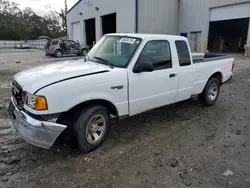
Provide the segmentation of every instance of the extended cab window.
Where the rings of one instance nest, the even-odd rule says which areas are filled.
[[[156,70],[167,69],[172,68],[172,64],[170,47],[169,42],[164,40],[158,40],[154,41],[151,41],[147,43],[139,57],[139,63],[147,62],[151,62],[153,64],[154,70]]]
[[[180,67],[181,66],[186,66],[191,65],[190,55],[187,43],[184,41],[175,41],[175,43],[176,47],[179,60]]]

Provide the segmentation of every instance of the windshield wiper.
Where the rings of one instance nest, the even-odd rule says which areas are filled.
[[[100,57],[94,57],[94,58],[103,62],[111,68],[113,69],[114,67],[109,61],[104,59]]]

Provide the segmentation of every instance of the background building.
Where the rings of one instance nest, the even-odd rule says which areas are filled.
[[[80,0],[67,12],[67,17],[68,37],[77,41],[77,40],[81,43],[91,45],[93,41],[97,41],[101,36],[107,33],[124,32],[154,33],[177,34],[178,10],[178,0],[105,0]]]
[[[243,51],[246,43],[250,38],[250,26],[249,22],[250,14],[250,0],[80,0],[67,12],[68,37],[81,43],[91,45],[103,35],[107,33],[124,32],[130,32],[168,34],[176,34],[186,36],[189,40],[192,51],[197,52],[202,51],[202,43],[204,44],[204,48],[210,51],[231,52]]]
[[[250,40],[249,18],[250,16],[250,0],[180,0],[179,9],[178,31],[183,35],[187,36],[189,40],[192,51],[201,51],[202,40],[206,41],[205,42],[205,46],[208,50],[213,51],[218,51],[231,52],[242,51],[247,40]]]

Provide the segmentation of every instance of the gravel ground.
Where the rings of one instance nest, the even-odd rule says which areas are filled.
[[[91,153],[83,154],[77,150],[70,148],[66,138],[60,138],[50,150],[46,150],[34,147],[23,141],[17,133],[12,129],[8,118],[7,109],[10,94],[11,78],[15,71],[31,65],[47,62],[48,57],[42,57],[43,54],[37,52],[29,51],[30,60],[25,63],[27,53],[16,51],[4,53],[0,51],[0,62],[6,62],[0,69],[0,187],[30,188],[35,187],[57,187],[92,188],[96,187],[107,188],[126,188],[130,187],[139,188],[147,188],[151,187],[162,188],[181,188],[185,187],[206,188],[250,188],[250,112],[250,89],[250,59],[235,54],[236,62],[236,70],[233,79],[221,87],[221,94],[216,104],[211,107],[204,107],[195,99],[151,111],[134,117],[121,122],[117,125],[112,127],[105,143],[99,148]],[[22,63],[15,64],[16,59],[21,59]],[[9,55],[10,63],[4,58]],[[43,58],[37,63],[38,56]]]

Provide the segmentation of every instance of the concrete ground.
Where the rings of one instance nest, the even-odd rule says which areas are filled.
[[[35,187],[57,187],[92,188],[96,187],[107,188],[126,188],[130,187],[139,188],[182,188],[186,187],[203,188],[250,188],[250,182],[250,73],[250,59],[239,55],[235,55],[236,60],[235,75],[231,81],[222,86],[220,96],[216,104],[211,107],[204,107],[195,99],[151,111],[126,120],[117,125],[112,127],[106,141],[99,149],[87,154],[82,154],[78,150],[70,148],[66,138],[60,138],[50,150],[41,149],[30,145],[21,139],[19,135],[12,130],[7,111],[7,105],[9,100],[12,75],[18,70],[37,64],[42,64],[50,59],[41,52],[31,50],[27,52],[14,51],[10,52],[0,52],[0,183],[0,187],[30,188]],[[14,61],[22,61],[16,64]]]
[[[28,68],[32,66],[39,65],[46,63],[50,63],[63,60],[78,59],[82,58],[81,56],[77,56],[73,55],[71,56],[67,55],[67,56],[61,58],[57,58],[48,56],[45,56],[45,52],[43,50],[35,49],[0,49],[0,70],[17,71],[23,69]]]

